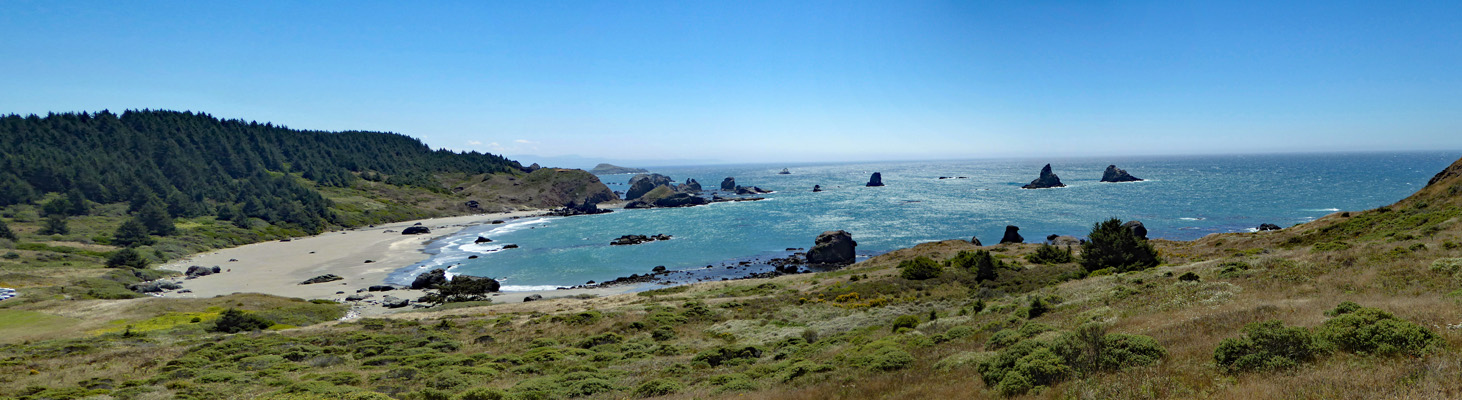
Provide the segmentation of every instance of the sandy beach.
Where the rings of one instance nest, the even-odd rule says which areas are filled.
[[[166,264],[159,268],[183,272],[190,266],[221,267],[222,273],[190,279],[169,278],[191,292],[168,291],[164,297],[201,298],[238,293],[258,293],[308,299],[327,299],[341,301],[358,290],[383,283],[391,272],[427,259],[429,255],[423,251],[431,241],[451,235],[467,227],[508,219],[542,215],[545,211],[516,211],[400,222],[326,233],[315,236],[259,243],[198,254]],[[366,316],[410,310],[414,308],[387,309],[379,304],[385,295],[414,300],[423,294],[418,290],[396,290],[387,292],[375,292],[368,300],[351,302],[357,314]],[[539,293],[545,298],[562,297],[588,293],[602,296],[628,291],[631,287],[501,293],[492,299],[497,303],[522,302],[524,297]],[[305,285],[299,283],[324,274],[335,274],[345,279],[337,281]],[[402,230],[418,223],[430,229],[431,234],[403,235]]]

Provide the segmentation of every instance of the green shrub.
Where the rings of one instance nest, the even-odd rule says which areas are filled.
[[[590,337],[585,339],[577,344],[577,347],[588,349],[596,346],[619,343],[623,341],[623,337],[617,334],[611,332]]]
[[[1219,368],[1231,373],[1236,372],[1289,369],[1314,360],[1325,353],[1324,345],[1308,330],[1302,327],[1285,327],[1281,321],[1272,320],[1264,322],[1252,323],[1244,328],[1245,337],[1224,339],[1215,350],[1214,359]]]
[[[693,357],[692,362],[699,362],[703,361],[712,366],[718,366],[724,363],[740,359],[756,359],[761,357],[763,352],[761,349],[754,346],[746,346],[742,347],[722,347],[702,352]]]
[[[1108,334],[1099,325],[1086,325],[1074,333],[1065,333],[1054,339],[1026,339],[980,360],[976,368],[987,386],[1006,395],[1018,395],[1038,387],[1053,385],[1071,377],[1107,370],[1118,370],[1134,366],[1153,364],[1166,355],[1165,350],[1149,337],[1136,335]]]
[[[1026,260],[1034,264],[1057,264],[1068,263],[1074,261],[1074,257],[1069,249],[1065,249],[1049,244],[1042,244],[1036,251],[1026,256]]]
[[[905,279],[912,280],[922,280],[936,278],[942,274],[943,270],[940,264],[929,258],[921,256],[912,260],[907,260],[902,262],[897,266],[902,270],[900,276]]]
[[[1189,282],[1196,282],[1200,280],[1200,277],[1196,274],[1190,271],[1178,277],[1178,281]]]
[[[886,344],[888,345],[875,346],[871,353],[858,357],[855,361],[855,363],[873,371],[892,371],[906,368],[912,364],[914,360],[911,354],[893,344]]]
[[[919,323],[919,319],[917,316],[909,315],[903,315],[894,319],[892,323],[891,330],[896,332],[901,328],[914,329]]]
[[[677,381],[669,379],[656,379],[642,383],[635,391],[635,395],[642,397],[651,397],[668,395],[682,390],[682,385]]]
[[[674,329],[666,326],[658,327],[651,332],[651,339],[658,341],[664,341],[673,340],[676,336]]]
[[[231,308],[224,312],[216,322],[214,327],[208,330],[215,332],[233,333],[266,329],[274,323],[254,314]]]
[[[505,400],[509,397],[504,392],[496,389],[483,387],[479,387],[463,391],[453,398],[453,400]]]
[[[1026,309],[1026,317],[1029,319],[1033,319],[1043,315],[1050,310],[1050,305],[1046,299],[1039,296],[1033,296],[1030,300],[1029,305]]]
[[[1346,302],[1330,312],[1336,316],[1322,324],[1317,332],[1317,336],[1337,346],[1339,350],[1351,352],[1386,356],[1400,354],[1420,356],[1441,343],[1441,338],[1429,330],[1415,323],[1397,318],[1391,314],[1376,308],[1364,308],[1354,303]]]
[[[981,250],[976,251],[962,251],[953,258],[948,261],[949,265],[953,267],[974,272],[978,281],[993,280],[998,277],[998,269],[1004,266],[1003,262],[995,259],[989,251]]]
[[[115,251],[107,260],[105,266],[112,267],[146,268],[150,262],[133,248],[125,248]]]
[[[1042,333],[1055,330],[1048,325],[1034,322],[1026,322],[1018,328],[1012,329],[1004,329],[997,332],[986,341],[986,350],[996,350],[1010,346],[1026,339],[1032,338]]]
[[[1096,271],[1112,267],[1118,272],[1125,272],[1148,269],[1161,263],[1157,252],[1149,242],[1137,237],[1130,229],[1123,227],[1121,220],[1114,218],[1093,225],[1088,241],[1082,244],[1082,253],[1081,264],[1088,271]]]

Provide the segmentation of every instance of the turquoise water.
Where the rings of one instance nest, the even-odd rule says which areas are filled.
[[[1290,227],[1339,210],[1362,210],[1390,204],[1418,190],[1434,174],[1462,155],[1455,152],[1160,157],[1032,160],[985,160],[786,165],[726,165],[652,169],[680,181],[693,177],[709,190],[730,175],[741,185],[776,190],[764,200],[672,209],[620,210],[609,214],[561,218],[532,218],[470,228],[432,245],[433,258],[397,272],[390,281],[407,284],[411,276],[430,268],[452,265],[451,272],[499,278],[509,291],[573,285],[647,272],[660,264],[672,270],[690,270],[747,259],[786,255],[786,248],[808,248],[820,232],[843,229],[853,234],[859,255],[873,255],[929,241],[978,237],[987,244],[998,242],[1006,225],[1017,225],[1027,242],[1040,242],[1049,234],[1084,236],[1093,223],[1111,217],[1144,222],[1151,237],[1189,241],[1211,233],[1249,231],[1264,222]],[[1047,161],[1068,188],[1021,190]],[[608,246],[610,241],[624,234],[671,234],[675,239],[632,246]],[[1109,163],[1148,181],[1127,183],[1100,183],[1100,176]],[[631,175],[600,176],[614,190],[623,191]],[[881,172],[886,187],[863,187],[872,172]],[[479,246],[471,243],[480,234],[496,242]],[[502,244],[519,244],[519,249],[501,250]],[[811,193],[812,185],[822,185],[824,192]],[[785,166],[792,175],[776,174]],[[969,178],[941,180],[940,176]]]

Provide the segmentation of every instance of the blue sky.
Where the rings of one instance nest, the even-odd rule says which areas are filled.
[[[303,129],[392,131],[419,137],[432,146],[508,154],[674,162],[772,162],[1437,149],[1462,149],[1462,22],[1462,2],[919,2],[801,1],[673,2],[426,2],[82,2],[0,1],[0,114],[153,108],[204,111],[220,117],[267,121]]]

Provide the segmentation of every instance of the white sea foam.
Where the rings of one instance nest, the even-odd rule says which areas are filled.
[[[1341,210],[1337,208],[1324,208],[1322,209],[1305,209],[1301,211],[1314,212],[1337,212]]]
[[[1191,221],[1197,221],[1204,220],[1207,218],[1199,217],[1181,217],[1178,219],[1182,220]]]

